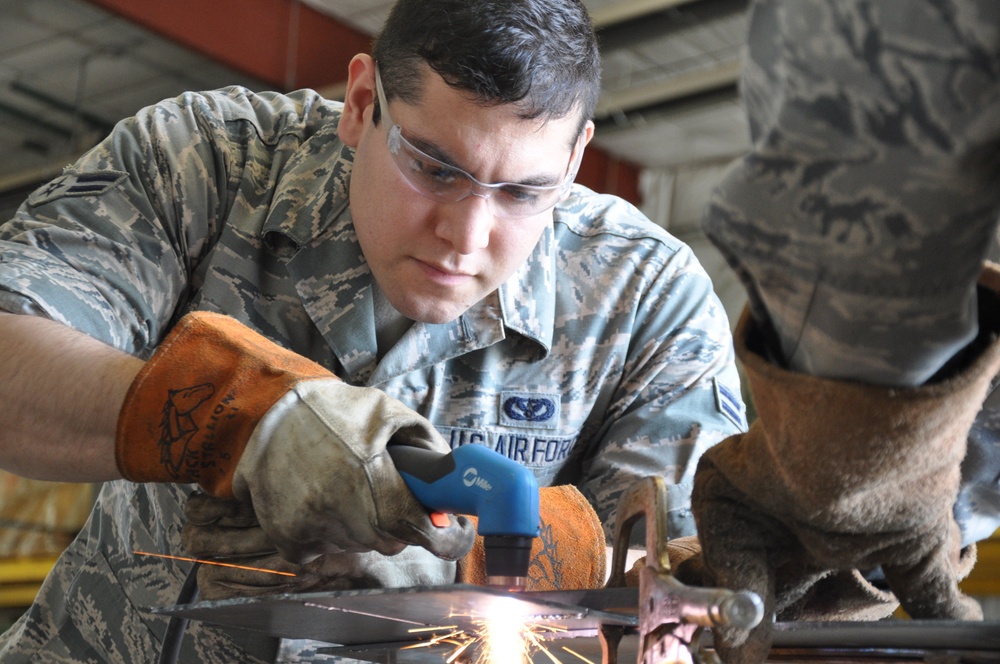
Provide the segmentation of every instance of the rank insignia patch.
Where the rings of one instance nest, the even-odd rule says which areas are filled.
[[[28,199],[28,205],[39,205],[66,197],[99,196],[114,188],[128,177],[127,173],[116,171],[100,171],[83,173],[67,172],[36,190]]]
[[[715,378],[713,381],[715,389],[715,398],[717,410],[724,415],[740,428],[745,430],[747,426],[745,411],[742,400],[735,395],[733,391],[723,385]]]

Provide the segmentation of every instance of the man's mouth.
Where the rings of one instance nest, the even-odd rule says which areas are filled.
[[[437,263],[424,261],[418,259],[418,262],[425,273],[433,279],[438,280],[459,282],[473,278],[474,274],[466,271]]]

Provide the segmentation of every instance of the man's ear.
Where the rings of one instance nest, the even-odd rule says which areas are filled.
[[[584,138],[582,147],[586,147],[589,143],[593,137],[595,132],[595,125],[592,120],[588,120],[585,125],[584,130]]]
[[[348,80],[345,95],[343,112],[338,125],[338,135],[345,144],[356,149],[358,145],[364,128],[366,115],[370,118],[369,109],[373,109],[373,104],[376,97],[375,76],[375,63],[371,56],[366,54],[358,54],[353,57],[348,67]]]

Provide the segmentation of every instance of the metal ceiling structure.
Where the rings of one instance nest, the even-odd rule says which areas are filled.
[[[245,62],[223,62],[215,54],[236,50],[231,32],[221,36],[210,48],[162,34],[154,19],[134,21],[145,12],[191,12],[199,0],[175,0],[170,3],[143,3],[133,0],[0,0],[0,195],[19,196],[22,189],[51,176],[106,134],[115,122],[144,106],[181,92],[240,84],[256,90],[283,87],[254,72]],[[735,157],[747,148],[747,131],[735,93],[746,23],[746,0],[584,0],[599,30],[605,72],[595,145],[601,151],[642,168],[657,168]],[[271,12],[275,6],[292,13],[291,27],[319,16],[339,23],[367,38],[378,30],[392,0],[287,0],[264,3]],[[240,12],[228,14],[253,51],[254,30],[273,30],[259,0],[243,2]],[[310,57],[289,52],[287,59],[274,65],[291,70]],[[342,88],[337,79],[316,88],[334,98]],[[179,25],[198,26],[199,16],[180,17]],[[219,26],[199,25],[202,33],[209,34]]]

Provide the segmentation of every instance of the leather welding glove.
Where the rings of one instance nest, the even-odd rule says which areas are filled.
[[[119,416],[115,455],[121,475],[133,481],[197,483],[209,494],[252,502],[265,534],[286,560],[300,564],[324,553],[374,551],[388,555],[399,553],[409,544],[419,544],[441,558],[454,560],[468,553],[475,534],[468,520],[456,519],[449,527],[437,528],[406,486],[385,450],[388,444],[410,445],[448,453],[448,446],[428,420],[376,389],[348,386],[322,367],[279,346],[231,318],[207,312],[194,312],[181,319],[132,383]]]
[[[389,557],[374,551],[324,554],[303,565],[292,564],[279,555],[258,523],[251,505],[236,499],[217,498],[196,491],[185,504],[185,524],[182,531],[182,545],[187,555],[227,565],[204,563],[198,570],[198,585],[201,599],[209,600],[369,588],[394,588],[450,584],[455,581],[456,563],[438,558],[422,547],[410,546]]]
[[[992,379],[1000,368],[998,273],[990,268],[980,280],[980,337],[963,369],[939,381],[915,388],[890,388],[792,373],[767,362],[761,352],[760,334],[745,311],[735,333],[737,353],[746,371],[759,415],[747,433],[731,437],[704,453],[696,471],[692,502],[709,584],[757,592],[765,602],[765,616],[773,616],[803,600],[810,590],[829,575],[882,568],[889,588],[911,617],[974,620],[983,617],[977,602],[959,592],[960,538],[953,514],[967,434]],[[770,647],[771,624],[769,619],[750,632],[728,628],[715,630],[716,644],[725,662],[763,662]]]
[[[568,485],[541,488],[539,494],[540,535],[533,541],[526,590],[535,591],[590,589],[604,587],[607,561],[605,538],[600,520],[593,508],[576,487]],[[486,585],[485,539],[478,535],[471,552],[458,562],[458,580],[463,584]]]
[[[705,586],[705,574],[701,556],[701,549],[697,536],[686,536],[667,540],[667,553],[670,566],[669,574],[684,585],[695,586]],[[646,567],[646,556],[641,556],[625,574],[625,584],[629,587],[639,587],[640,571]]]

